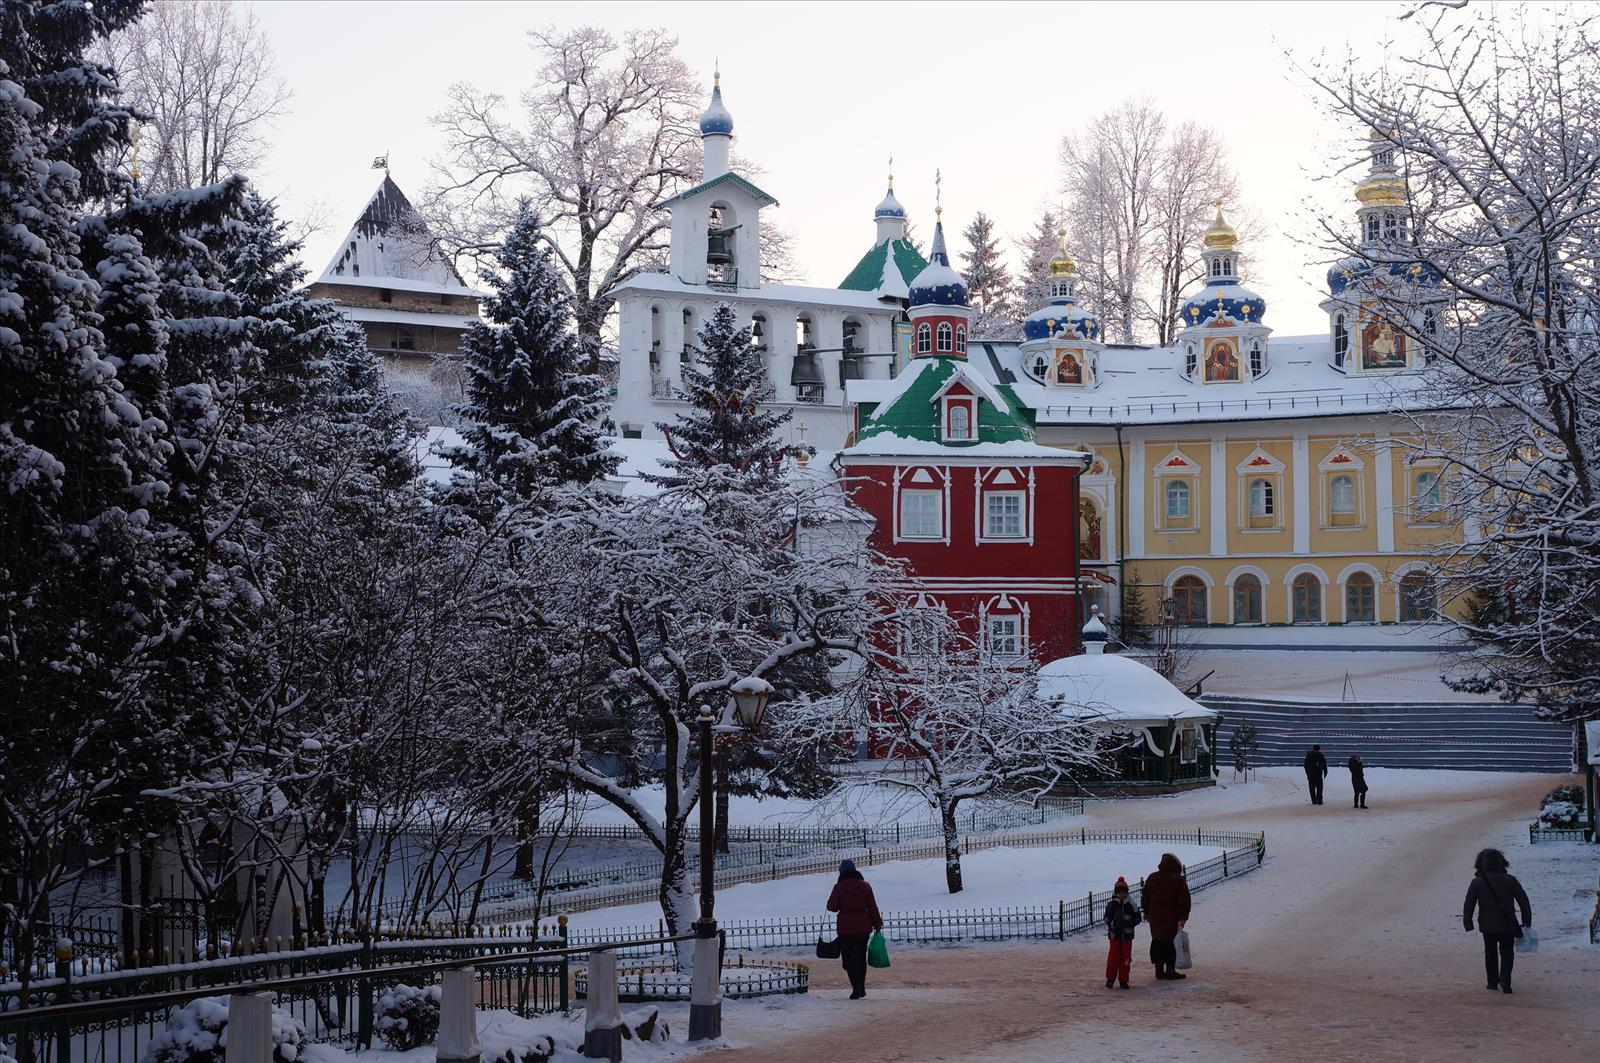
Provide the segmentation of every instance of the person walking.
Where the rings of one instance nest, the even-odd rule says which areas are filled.
[[[1364,774],[1364,764],[1360,756],[1354,754],[1349,758],[1348,767],[1350,772],[1354,798],[1354,807],[1360,809],[1367,809],[1366,796],[1368,789]]]
[[[1124,877],[1119,877],[1114,885],[1113,895],[1105,909],[1103,918],[1109,938],[1109,949],[1106,967],[1106,988],[1110,989],[1119,981],[1122,989],[1129,989],[1133,943],[1141,918],[1140,911],[1130,900],[1128,884]]]
[[[1150,926],[1151,939],[1150,954],[1158,980],[1181,980],[1187,976],[1175,970],[1176,950],[1174,941],[1179,930],[1184,927],[1191,911],[1191,898],[1181,863],[1174,854],[1166,853],[1161,857],[1157,870],[1145,879],[1142,892],[1143,916]]]
[[[881,930],[883,923],[872,889],[851,859],[843,859],[839,866],[838,879],[825,906],[829,912],[837,913],[836,928],[841,947],[841,961],[852,988],[850,999],[864,999],[868,943],[873,930]]]
[[[1479,852],[1474,863],[1475,873],[1467,891],[1463,911],[1464,928],[1468,933],[1474,929],[1473,918],[1475,909],[1483,940],[1487,987],[1491,991],[1498,989],[1507,994],[1513,994],[1511,979],[1514,961],[1514,943],[1532,923],[1531,905],[1523,887],[1508,871],[1509,862],[1499,849],[1488,848]],[[1520,925],[1512,906],[1514,902],[1521,909]]]
[[[1323,790],[1324,780],[1328,773],[1328,764],[1319,744],[1314,744],[1305,756],[1304,767],[1312,805],[1323,805]]]

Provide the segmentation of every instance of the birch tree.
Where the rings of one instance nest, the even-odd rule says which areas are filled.
[[[1600,33],[1582,12],[1559,11],[1539,17],[1497,9],[1428,7],[1414,11],[1406,37],[1383,66],[1313,65],[1307,71],[1324,104],[1359,137],[1373,136],[1372,150],[1389,152],[1407,193],[1410,240],[1363,241],[1332,220],[1324,226],[1325,243],[1356,274],[1405,280],[1369,286],[1382,316],[1426,353],[1424,414],[1407,404],[1409,461],[1437,464],[1443,477],[1405,506],[1412,520],[1439,520],[1462,529],[1460,540],[1435,552],[1439,589],[1421,585],[1419,607],[1439,606],[1476,648],[1447,678],[1459,689],[1498,694],[1561,720],[1593,718],[1600,701],[1600,402],[1600,144]]]

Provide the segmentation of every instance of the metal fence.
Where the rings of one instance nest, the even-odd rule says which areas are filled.
[[[884,916],[884,935],[891,941],[912,944],[1061,938],[1097,926],[1110,890],[1045,905],[903,912],[888,911]],[[1265,834],[1195,831],[1082,831],[1069,836],[1053,835],[1009,836],[973,848],[1013,845],[1021,838],[1020,848],[1106,842],[1164,842],[1180,844],[1215,845],[1224,849],[1219,856],[1185,868],[1190,891],[1197,891],[1260,868],[1266,853]],[[820,937],[831,938],[835,932],[835,917],[822,914],[747,921],[719,921],[719,928],[732,948],[808,947]],[[569,939],[577,945],[662,932],[659,925],[569,931]],[[1136,902],[1142,895],[1143,879],[1130,889]]]
[[[1592,840],[1592,832],[1587,828],[1556,828],[1540,827],[1537,823],[1529,825],[1529,836],[1530,844],[1537,844],[1542,841],[1567,841],[1588,842]]]

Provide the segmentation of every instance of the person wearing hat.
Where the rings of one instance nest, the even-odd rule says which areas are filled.
[[[841,949],[841,961],[852,987],[851,1000],[864,998],[868,943],[873,930],[881,930],[883,924],[872,889],[851,859],[843,859],[839,866],[839,874],[826,905],[827,911],[837,913],[836,927]]]
[[[1175,854],[1164,853],[1159,861],[1158,870],[1145,877],[1142,892],[1143,914],[1150,927],[1151,938],[1150,955],[1156,970],[1156,978],[1162,980],[1180,980],[1188,977],[1175,969],[1176,955],[1175,939],[1180,929],[1184,927],[1191,911],[1191,899],[1182,864]]]
[[[1122,989],[1129,989],[1133,943],[1141,917],[1139,909],[1131,902],[1129,886],[1124,877],[1119,877],[1115,883],[1112,897],[1106,906],[1103,918],[1109,938],[1109,950],[1106,967],[1106,988],[1110,989],[1119,981]]]

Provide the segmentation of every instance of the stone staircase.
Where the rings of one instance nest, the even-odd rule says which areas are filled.
[[[1419,768],[1538,772],[1570,772],[1573,765],[1573,728],[1534,718],[1528,708],[1491,702],[1421,703],[1395,702],[1300,702],[1210,693],[1197,699],[1223,715],[1218,736],[1218,765],[1225,772],[1230,769],[1229,741],[1236,727],[1247,722],[1257,729],[1258,765],[1300,765],[1310,744],[1320,743],[1331,767],[1342,766],[1352,753],[1358,753],[1369,767]]]

